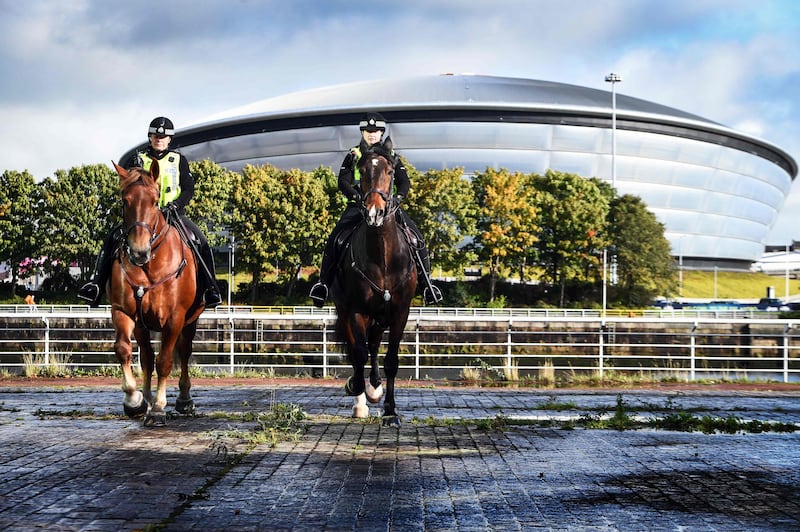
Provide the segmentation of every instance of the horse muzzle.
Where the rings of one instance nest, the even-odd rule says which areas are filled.
[[[127,245],[127,254],[129,259],[132,264],[139,267],[143,266],[150,261],[151,257],[151,248],[149,247],[141,249],[133,248]]]
[[[380,209],[373,205],[365,211],[365,220],[368,226],[373,227],[381,227],[385,221],[386,209]]]

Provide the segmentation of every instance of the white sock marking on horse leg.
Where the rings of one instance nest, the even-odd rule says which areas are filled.
[[[369,409],[366,403],[366,393],[362,393],[354,398],[353,417],[358,418],[366,418],[369,414]]]
[[[377,388],[373,387],[368,380],[366,383],[366,392],[367,398],[370,403],[378,403],[382,399],[384,391],[383,392],[382,382]]]
[[[143,394],[139,390],[135,390],[132,394],[126,394],[123,401],[124,405],[130,408],[135,409],[139,407],[144,399]]]

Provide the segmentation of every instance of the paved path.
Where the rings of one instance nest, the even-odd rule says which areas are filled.
[[[643,430],[625,432],[511,424],[498,430],[481,428],[481,419],[565,419],[616,408],[617,392],[578,392],[518,389],[399,388],[398,403],[405,420],[401,430],[348,419],[352,400],[343,396],[340,385],[196,387],[193,394],[202,417],[169,419],[166,427],[144,428],[137,422],[121,418],[121,393],[116,388],[44,389],[0,388],[0,530],[396,530],[800,530],[800,433],[712,434]],[[663,415],[665,410],[800,424],[800,393],[670,393],[622,391],[625,405]],[[248,448],[243,442],[220,437],[225,430],[252,428],[255,424],[212,412],[266,412],[274,402],[299,404],[310,416],[305,434],[297,440]]]

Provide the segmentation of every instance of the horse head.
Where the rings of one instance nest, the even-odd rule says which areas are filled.
[[[384,142],[369,146],[362,141],[361,149],[362,155],[357,163],[360,176],[360,182],[362,197],[362,204],[365,220],[368,226],[375,227],[381,227],[389,215],[395,211],[391,199],[394,182],[394,165],[395,161],[392,149],[392,141],[388,137]]]
[[[120,187],[123,204],[123,220],[125,236],[125,249],[131,263],[137,266],[142,266],[151,260],[152,246],[159,234],[159,224],[163,230],[165,223],[158,205],[160,191],[158,178],[159,172],[158,162],[153,161],[149,172],[137,167],[127,170],[114,163],[117,172],[120,177]]]

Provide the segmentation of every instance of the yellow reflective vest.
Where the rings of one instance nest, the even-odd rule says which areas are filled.
[[[157,159],[159,167],[159,180],[160,190],[159,207],[163,207],[177,198],[180,194],[180,177],[179,172],[180,158],[180,154],[176,152],[167,152],[162,158]],[[138,154],[142,162],[142,166],[144,170],[149,171],[153,160],[148,154],[142,152]]]

